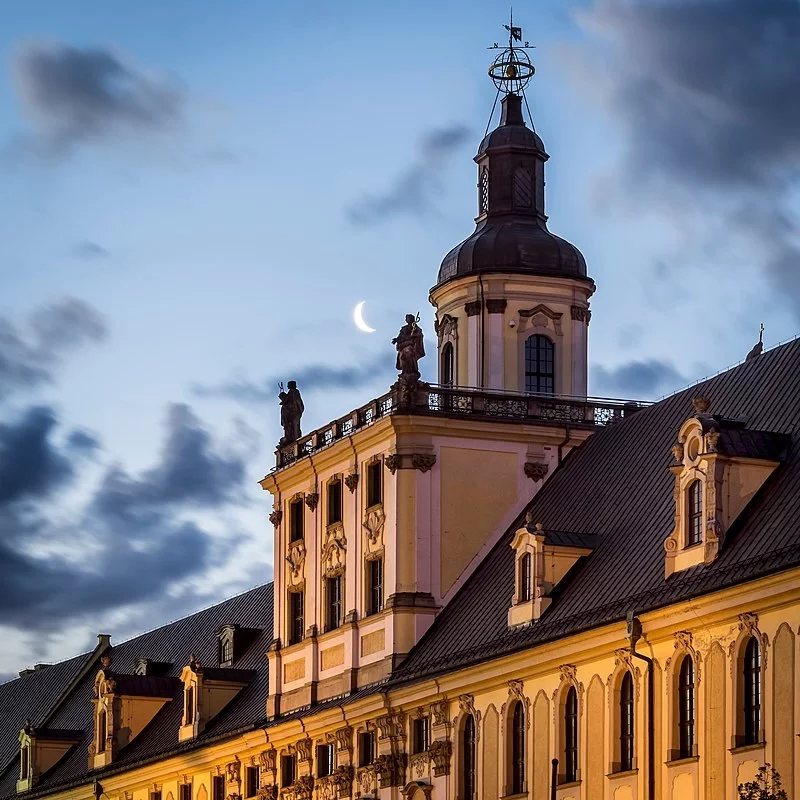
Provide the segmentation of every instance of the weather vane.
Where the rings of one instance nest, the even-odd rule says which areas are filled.
[[[525,49],[532,48],[527,40],[523,44],[522,28],[514,25],[512,8],[509,24],[502,26],[509,32],[508,46],[502,47],[495,41],[489,50],[503,50],[495,59],[490,68],[488,74],[499,92],[521,94],[536,71]],[[515,42],[521,43],[515,46]]]

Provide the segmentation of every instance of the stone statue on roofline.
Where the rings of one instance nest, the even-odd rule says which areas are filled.
[[[304,411],[304,405],[295,381],[288,381],[287,390],[284,389],[283,383],[280,384],[279,398],[280,402],[280,421],[284,431],[284,435],[279,442],[279,446],[290,444],[298,440],[301,436],[300,420]]]
[[[418,380],[420,376],[418,365],[419,360],[425,356],[423,334],[419,324],[419,315],[407,314],[405,318],[406,323],[400,330],[397,337],[392,340],[397,350],[396,368],[401,373],[400,377],[412,377]]]

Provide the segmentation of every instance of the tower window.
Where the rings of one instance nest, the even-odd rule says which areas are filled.
[[[635,747],[634,732],[634,704],[633,681],[630,673],[626,671],[621,681],[619,710],[620,718],[620,771],[628,771],[634,768]]]
[[[527,392],[547,394],[554,394],[554,346],[551,340],[545,336],[536,334],[528,337],[525,343],[525,386]]]
[[[688,758],[694,756],[695,732],[695,689],[694,666],[692,657],[688,655],[682,659],[679,677],[679,691],[678,695],[679,709],[679,758]]]
[[[475,724],[473,716],[469,714],[466,718],[461,737],[461,778],[462,788],[461,797],[465,800],[476,800],[476,757]]]
[[[377,558],[367,562],[367,615],[379,613],[382,609],[383,603],[383,558]]]
[[[530,208],[532,204],[532,174],[530,169],[525,167],[518,167],[514,173],[514,190],[513,194],[514,202],[514,206],[518,208]]]
[[[479,184],[479,213],[484,213],[488,211],[489,205],[489,175],[488,168],[484,166],[481,170]]]
[[[382,462],[378,460],[367,465],[367,506],[371,507],[382,503]]]
[[[260,786],[260,781],[259,768],[255,766],[246,767],[246,797],[250,798],[257,796]]]
[[[523,704],[518,701],[514,707],[512,722],[511,765],[512,774],[511,787],[511,794],[522,794],[525,790],[525,718]]]
[[[564,781],[568,783],[576,781],[578,773],[578,701],[576,689],[572,686],[568,691],[564,708],[564,762],[565,766]]]
[[[524,553],[519,561],[519,602],[527,602],[531,600],[531,573],[532,557],[530,553]]]
[[[342,597],[342,576],[338,575],[326,579],[326,630],[332,630],[339,627],[341,623]]]
[[[304,592],[289,592],[289,619],[288,624],[289,632],[289,644],[295,644],[301,641],[303,637],[304,627]]]
[[[761,650],[756,637],[751,637],[748,641],[745,649],[743,682],[744,696],[744,738],[743,745],[750,745],[759,743],[761,739],[762,717],[761,719],[762,699]]]
[[[290,543],[304,538],[304,520],[303,499],[299,498],[289,503],[290,515]]]
[[[702,485],[700,480],[696,480],[690,484],[687,491],[688,509],[688,530],[687,545],[690,546],[702,543]]]
[[[443,345],[441,356],[441,383],[445,386],[452,386],[454,383],[454,350],[452,342],[448,342]]]
[[[342,481],[337,479],[328,483],[327,492],[327,524],[330,525],[342,522]]]
[[[334,755],[333,744],[325,744],[317,746],[317,777],[326,777],[332,774],[334,769]]]

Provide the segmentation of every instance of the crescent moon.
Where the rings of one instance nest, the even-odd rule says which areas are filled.
[[[375,332],[376,329],[370,327],[363,318],[363,308],[366,301],[360,301],[355,307],[353,314],[353,319],[355,324],[360,331],[367,333]]]

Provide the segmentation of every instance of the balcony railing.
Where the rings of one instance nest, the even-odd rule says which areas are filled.
[[[395,414],[428,415],[457,418],[466,416],[497,421],[566,424],[592,428],[610,425],[649,405],[645,402],[518,393],[503,391],[424,384],[424,388],[417,393],[417,402],[410,406],[399,406],[396,395],[390,391],[355,410],[302,437],[296,442],[278,447],[276,454],[276,469],[280,469],[318,451],[387,416]]]

